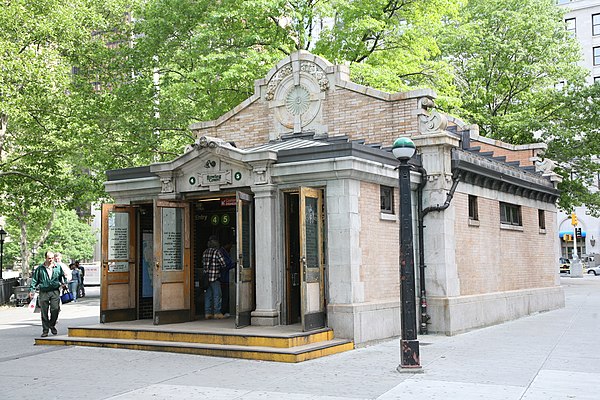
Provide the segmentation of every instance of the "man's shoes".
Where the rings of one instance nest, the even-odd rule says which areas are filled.
[[[223,314],[219,313],[214,315],[214,319],[223,319],[226,317]]]
[[[41,337],[47,337],[48,335],[48,333],[47,332],[43,332],[41,335]]]
[[[211,314],[206,314],[205,319],[208,320],[212,319],[215,317]]]
[[[50,329],[52,334],[54,335],[58,335],[56,334],[58,333],[56,328],[55,327],[51,327]]]

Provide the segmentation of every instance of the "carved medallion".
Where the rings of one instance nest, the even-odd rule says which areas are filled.
[[[308,111],[310,104],[310,94],[307,89],[302,86],[295,86],[289,91],[285,101],[285,105],[287,110],[290,114],[297,115],[301,115]]]

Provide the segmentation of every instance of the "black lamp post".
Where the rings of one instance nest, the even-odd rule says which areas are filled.
[[[412,225],[412,212],[410,180],[410,172],[411,168],[408,162],[416,152],[414,141],[406,137],[400,137],[394,143],[392,149],[393,154],[400,161],[399,170],[400,216],[400,252],[399,256],[401,295],[400,301],[401,315],[401,335],[400,346],[401,360],[398,371],[420,369],[419,342],[417,338],[417,329],[414,260]]]
[[[3,228],[0,228],[0,279],[2,279],[3,263],[3,247],[4,241],[6,237],[7,233]]]

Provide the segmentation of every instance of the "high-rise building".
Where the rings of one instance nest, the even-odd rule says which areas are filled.
[[[588,78],[588,83],[600,82],[600,0],[557,0],[557,5],[567,11],[565,18],[565,23],[568,31],[572,32],[580,44],[583,57],[580,64],[591,72]]]

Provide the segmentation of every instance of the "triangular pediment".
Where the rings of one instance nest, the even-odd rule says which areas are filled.
[[[268,183],[266,179],[270,176],[267,172],[268,166],[276,161],[277,157],[276,153],[271,151],[251,152],[237,148],[231,144],[216,138],[204,136],[187,148],[184,154],[169,162],[153,164],[149,169],[159,177],[162,183],[161,195],[164,197],[175,196],[179,193],[206,191],[222,191],[233,190],[257,184]]]

